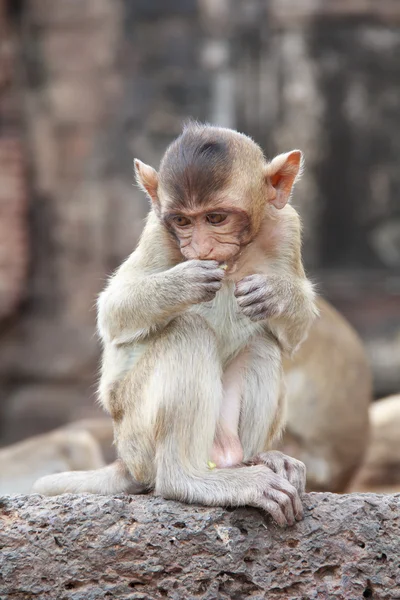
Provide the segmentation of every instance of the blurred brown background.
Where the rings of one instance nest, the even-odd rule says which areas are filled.
[[[41,0],[0,0],[0,446],[95,412],[95,383],[100,348],[95,334],[95,300],[107,276],[136,245],[148,204],[133,184],[132,160],[135,156],[157,167],[162,152],[188,116],[244,131],[261,144],[268,156],[297,147],[305,151],[307,169],[294,197],[304,221],[304,256],[308,271],[324,295],[345,314],[363,337],[373,366],[376,397],[400,390],[400,70],[400,3],[396,0],[313,0]]]

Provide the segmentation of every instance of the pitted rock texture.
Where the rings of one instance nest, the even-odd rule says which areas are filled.
[[[66,495],[51,500],[38,495],[0,498],[0,599],[7,600],[35,598],[44,599],[96,600],[105,598],[146,600],[163,599],[286,599],[300,600],[317,599],[394,599],[400,597],[400,495],[340,495],[312,493],[305,496],[306,515],[303,522],[284,530],[277,528],[260,510],[245,508],[231,509],[191,506],[147,496],[126,496],[104,497]]]

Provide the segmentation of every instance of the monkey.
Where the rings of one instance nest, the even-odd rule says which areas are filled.
[[[374,402],[370,407],[371,437],[370,443],[363,463],[346,491],[351,492],[400,493],[400,393]]]
[[[307,338],[293,358],[286,358],[283,363],[287,392],[287,414],[285,430],[282,437],[273,444],[274,448],[292,456],[305,463],[307,470],[307,491],[348,492],[348,485],[354,486],[365,473],[365,465],[353,483],[353,478],[362,463],[369,440],[369,407],[372,400],[372,383],[371,370],[361,340],[345,318],[320,296],[316,300],[320,317],[314,321]],[[92,419],[69,424],[69,428],[87,429],[101,444],[102,451],[108,464],[115,458],[112,443],[112,419]],[[370,408],[373,427],[372,438],[375,438],[374,410],[384,405],[382,401]],[[373,456],[375,462],[382,452],[368,451],[366,463],[370,463]],[[386,444],[384,450],[388,456],[393,453],[393,444]],[[368,483],[368,489],[374,490],[376,484]],[[377,490],[393,488],[376,486]],[[379,466],[379,474],[385,470]],[[377,446],[372,440],[371,448]]]
[[[369,442],[369,407],[372,400],[372,383],[371,370],[361,340],[345,318],[320,296],[316,300],[320,317],[312,324],[308,337],[292,359],[286,358],[283,363],[287,392],[287,415],[284,436],[274,443],[273,447],[304,462],[307,469],[307,491],[327,491],[342,493],[348,490],[348,486],[361,465]],[[108,463],[115,459],[112,444],[112,421],[108,418],[92,418],[69,424],[63,429],[87,429],[101,445],[103,455]],[[375,437],[374,411],[385,404],[381,403],[371,406],[371,418],[373,425],[372,437]],[[378,454],[375,450],[367,453],[375,458]],[[393,447],[390,443],[385,449]],[[368,484],[371,490],[376,488]],[[383,469],[379,467],[380,474]]]
[[[100,402],[113,418],[118,460],[104,469],[85,473],[69,473],[41,478],[32,491],[52,495],[68,492],[115,493],[142,493],[150,490],[165,498],[200,504],[230,506],[249,505],[264,509],[281,526],[291,525],[304,516],[300,498],[305,486],[305,464],[277,451],[268,451],[270,444],[282,431],[285,413],[285,389],[282,371],[282,356],[293,354],[304,340],[317,314],[313,285],[306,277],[301,258],[301,225],[299,215],[289,203],[292,190],[302,170],[302,151],[293,150],[267,161],[260,147],[248,136],[229,129],[194,123],[187,124],[180,136],[167,148],[158,171],[135,158],[136,181],[151,201],[151,208],[137,248],[112,276],[98,300],[98,330],[104,347],[99,390]]]
[[[369,409],[373,394],[371,369],[361,340],[347,321],[324,298],[318,297],[316,302],[321,315],[313,324],[306,340],[293,358],[284,358],[284,369],[287,388],[287,416],[286,427],[283,437],[274,444],[275,448],[304,462],[307,469],[307,491],[319,491],[344,492],[363,461],[369,441]]]
[[[304,462],[307,469],[307,479],[306,490],[311,491],[326,491],[342,493],[348,490],[348,486],[362,463],[369,440],[369,407],[372,400],[372,380],[370,366],[361,341],[346,319],[325,300],[319,296],[316,300],[320,317],[314,321],[307,338],[293,358],[285,358],[283,362],[287,393],[287,417],[283,437],[274,442],[273,447]],[[89,419],[69,424],[69,428],[87,429],[101,444],[102,451],[108,463],[115,459],[112,443],[112,420],[105,419]],[[374,423],[374,409],[384,404],[374,404],[371,408],[372,423]],[[377,453],[374,449],[372,453],[376,460]],[[376,488],[368,484],[371,490]]]

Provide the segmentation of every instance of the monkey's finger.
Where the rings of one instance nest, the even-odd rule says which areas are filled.
[[[300,497],[297,490],[285,477],[277,476],[277,479],[271,481],[271,487],[272,487],[285,494],[290,500],[296,520],[301,520],[303,517],[303,508]]]
[[[247,306],[240,306],[241,312],[245,315],[250,318],[259,320],[267,318],[269,316],[266,310],[264,303],[258,303]]]
[[[303,462],[287,456],[277,451],[273,451],[259,456],[267,466],[277,474],[285,479],[301,494],[305,492],[306,468]]]
[[[264,495],[268,500],[272,500],[274,502],[279,506],[285,517],[286,521],[288,525],[293,525],[295,522],[295,517],[294,508],[291,499],[288,495],[281,491],[276,489],[272,488],[264,491]]]
[[[238,298],[242,296],[244,296],[250,293],[250,290],[247,285],[239,285],[242,283],[240,282],[235,285],[234,294],[235,297]]]
[[[219,268],[219,269],[214,270],[206,272],[206,276],[208,280],[222,281],[222,280],[225,276],[225,272],[224,270]]]
[[[222,282],[218,281],[215,281],[211,282],[207,282],[204,286],[207,291],[212,292],[216,292],[220,290],[222,286]]]
[[[294,462],[290,461],[286,461],[286,465],[285,470],[287,478],[292,485],[296,488],[300,495],[305,492],[306,478],[306,468],[303,462],[297,461]]]
[[[262,301],[263,302],[257,302],[253,304],[246,307],[240,307],[242,312],[247,316],[253,320],[260,320],[279,316],[282,312],[279,306]]]
[[[283,459],[278,452],[268,452],[260,456],[265,458],[263,458],[263,463],[267,466],[274,472],[278,475],[287,479],[285,472],[285,464]]]
[[[288,523],[285,515],[278,503],[271,499],[264,497],[256,505],[261,508],[272,517],[276,524],[281,527],[287,527]]]
[[[216,269],[220,267],[220,263],[218,261],[214,260],[199,260],[200,265],[206,268],[211,269]]]
[[[195,268],[212,269],[217,269],[219,265],[218,261],[212,260],[190,259],[192,260],[185,261],[187,265]]]
[[[235,293],[238,302],[241,307],[248,306],[259,302],[263,302],[264,298],[263,290],[261,289],[257,289],[256,291],[246,294],[240,295],[236,295]]]
[[[278,451],[270,451],[258,455],[253,458],[256,463],[265,465],[278,476],[271,480],[272,487],[282,490],[291,497],[296,517],[299,520],[303,517],[303,508],[301,502],[300,495],[305,492],[306,472],[306,467],[301,461],[289,457]]]
[[[245,277],[236,283],[235,290],[235,295],[239,294],[246,294],[250,292],[254,291],[264,285],[265,281],[263,276],[257,275],[251,275]]]
[[[296,520],[301,520],[303,517],[303,508],[300,497],[305,491],[305,475],[303,479],[299,471],[296,467],[287,465],[289,466],[283,468],[276,471],[277,474],[287,481],[296,490],[296,494],[288,490],[288,492],[291,498]]]
[[[212,269],[214,270],[200,268],[198,272],[198,278],[201,282],[222,281],[225,275],[225,271],[222,269]]]

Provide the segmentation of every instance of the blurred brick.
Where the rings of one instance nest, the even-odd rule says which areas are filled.
[[[98,80],[94,79],[81,77],[82,78],[64,78],[60,80],[56,80],[50,84],[48,89],[49,99],[52,114],[57,122],[62,124],[69,123],[80,123],[82,124],[99,122],[104,116],[104,100],[103,91]]]
[[[30,113],[34,114],[35,118],[29,120],[30,143],[35,165],[34,180],[35,189],[38,194],[49,194],[56,193],[57,185],[57,172],[58,152],[54,132],[54,121],[51,117],[48,110],[43,110],[38,103],[34,103],[30,108]]]
[[[27,198],[25,164],[21,142],[15,138],[0,138],[0,320],[13,312],[25,294],[25,284],[28,260],[28,228],[26,220]]]
[[[74,181],[78,180],[82,177],[93,150],[93,128],[80,122],[71,126],[66,127],[58,126],[55,134],[58,153],[57,159],[58,163],[57,168],[57,175],[60,181],[67,179]]]
[[[71,73],[86,73],[91,74],[112,67],[115,61],[115,32],[112,27],[103,24],[99,26],[81,26],[71,29],[64,29],[58,30],[50,29],[41,35],[41,46],[46,67],[50,75],[66,76]]]
[[[49,0],[30,0],[30,5],[31,17],[33,22],[41,25],[62,26],[71,26],[78,25],[86,21],[93,22],[94,20],[111,18],[115,18],[115,6],[118,2],[114,0],[63,0],[59,1]]]

